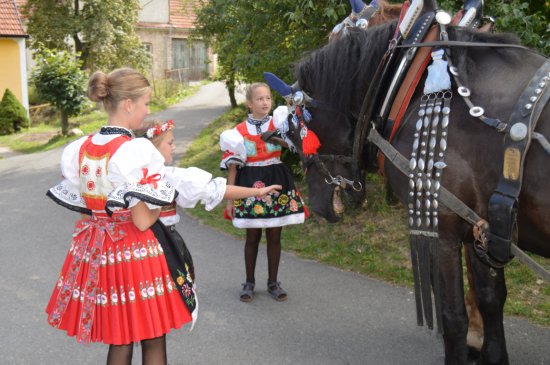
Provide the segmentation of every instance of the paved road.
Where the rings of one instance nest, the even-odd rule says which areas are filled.
[[[188,243],[197,267],[200,305],[199,319],[193,332],[181,329],[168,335],[169,362],[173,365],[193,364],[262,365],[281,364],[316,365],[357,364],[443,364],[442,340],[436,334],[415,324],[413,295],[408,289],[398,288],[379,281],[283,253],[280,278],[289,295],[288,302],[277,303],[267,295],[264,284],[267,273],[264,246],[260,252],[257,271],[258,290],[255,300],[249,304],[241,303],[237,297],[244,273],[242,254],[243,243],[203,225],[185,215],[178,228]],[[107,346],[99,344],[84,346],[47,325],[44,310],[68,247],[75,214],[59,207],[45,197],[45,189],[58,182],[60,149],[30,156],[16,156],[0,161],[0,285],[0,364],[101,364],[105,362]],[[177,127],[176,131],[180,154],[199,130],[228,107],[228,99],[221,84],[211,84],[203,87],[199,93],[165,112],[159,117],[175,119]],[[520,319],[507,318],[505,322],[509,349],[512,364],[550,364],[550,329],[533,326]],[[134,364],[140,364],[139,346],[134,356]]]

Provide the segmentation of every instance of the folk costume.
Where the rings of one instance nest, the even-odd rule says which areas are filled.
[[[239,124],[234,129],[224,131],[220,136],[220,147],[223,152],[220,169],[228,169],[231,164],[237,165],[237,173],[235,183],[238,186],[258,188],[275,184],[280,184],[284,188],[279,192],[271,193],[264,198],[256,197],[234,200],[235,214],[232,220],[234,226],[238,228],[268,228],[303,223],[305,218],[303,201],[295,187],[293,179],[288,169],[280,160],[281,152],[280,146],[264,142],[261,138],[262,133],[274,130],[282,125],[283,120],[276,120],[268,115],[260,120],[254,120],[250,114],[247,119]]]
[[[150,228],[142,233],[133,223],[130,208],[142,200],[152,210],[173,202],[177,194],[173,186],[164,180],[164,158],[147,139],[134,139],[127,129],[116,127],[103,127],[99,133],[79,139],[66,147],[61,158],[61,168],[64,181],[48,190],[48,196],[61,205],[74,211],[90,215],[89,219],[80,220],[76,224],[72,243],[46,310],[48,321],[52,326],[65,330],[69,336],[75,336],[79,342],[103,342],[107,344],[122,345],[158,337],[191,321],[193,316],[178,291],[168,266],[163,247]]]
[[[196,292],[195,270],[192,257],[183,239],[176,229],[176,224],[180,221],[180,217],[176,209],[177,205],[183,208],[194,208],[199,201],[205,205],[205,210],[211,210],[223,200],[226,188],[226,178],[212,178],[211,174],[195,167],[187,168],[166,167],[164,178],[174,186],[178,194],[175,200],[169,205],[162,207],[159,219],[151,228],[156,237],[161,243],[165,253],[166,259],[177,289],[192,315],[194,325],[198,312],[198,299]]]

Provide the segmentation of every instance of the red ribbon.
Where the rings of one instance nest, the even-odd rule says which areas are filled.
[[[91,333],[95,315],[96,301],[99,287],[99,274],[101,258],[101,254],[106,236],[110,236],[112,241],[122,240],[126,234],[122,228],[118,226],[116,221],[93,216],[89,219],[77,222],[73,236],[73,258],[61,286],[58,290],[54,308],[48,316],[48,322],[55,327],[59,327],[64,316],[74,291],[78,284],[82,285],[83,300],[76,334],[78,342],[89,343],[92,339]],[[85,279],[79,280],[80,275],[85,275]],[[89,259],[88,268],[85,264]]]
[[[161,180],[161,176],[159,173],[148,176],[147,177],[148,172],[148,168],[142,168],[143,173],[143,177],[142,178],[138,183],[142,185],[151,184],[156,190],[157,186],[157,181]]]

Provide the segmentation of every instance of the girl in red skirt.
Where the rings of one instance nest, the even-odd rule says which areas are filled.
[[[161,208],[172,204],[177,194],[174,186],[166,181],[167,170],[164,157],[149,140],[142,138],[133,139],[132,130],[141,128],[149,109],[151,89],[145,77],[132,69],[118,69],[107,75],[97,71],[89,80],[88,95],[92,101],[102,102],[108,114],[108,124],[97,133],[80,139],[68,145],[62,154],[61,167],[64,180],[49,190],[48,195],[62,206],[82,214],[82,219],[76,223],[72,243],[46,310],[50,325],[66,331],[69,336],[75,336],[79,342],[103,342],[110,345],[106,364],[131,364],[133,343],[141,342],[144,364],[167,364],[165,336],[172,328],[178,328],[192,320],[189,303],[182,299],[180,277],[174,274],[166,258],[174,258],[151,229],[159,217]]]
[[[88,86],[88,96],[93,101],[102,103],[108,114],[108,124],[97,133],[80,139],[68,145],[62,154],[61,167],[64,180],[49,190],[48,195],[61,205],[82,214],[82,219],[76,223],[72,243],[46,310],[50,324],[76,337],[79,342],[103,342],[110,345],[106,364],[131,364],[133,342],[141,342],[144,364],[166,364],[165,334],[191,321],[191,316],[175,287],[161,246],[149,227],[159,218],[160,207],[172,203],[176,195],[174,187],[163,180],[164,159],[150,141],[140,138],[133,139],[132,130],[140,128],[149,112],[151,89],[146,78],[135,70],[124,68],[106,74],[99,72],[93,73]]]

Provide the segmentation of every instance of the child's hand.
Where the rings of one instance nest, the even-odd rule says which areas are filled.
[[[266,195],[280,191],[282,188],[282,186],[280,185],[270,185],[270,186],[259,188],[259,192],[260,192],[259,196],[261,197],[265,197]]]
[[[235,215],[235,208],[233,202],[233,200],[228,200],[226,205],[224,217],[225,215],[231,219],[233,219]]]

